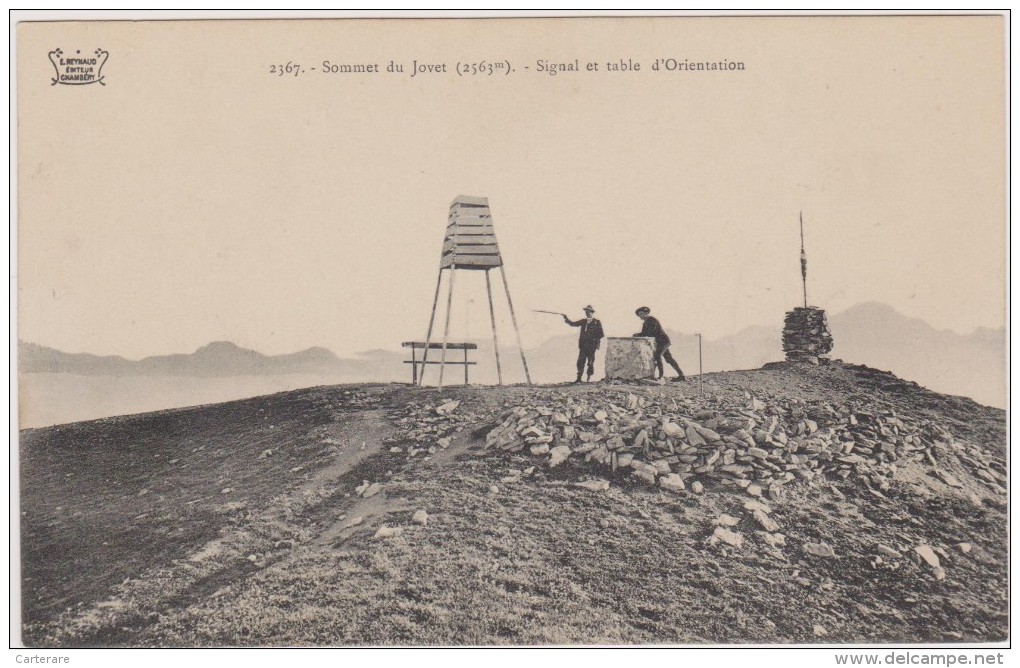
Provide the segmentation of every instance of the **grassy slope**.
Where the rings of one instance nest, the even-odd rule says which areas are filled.
[[[991,497],[979,506],[922,471],[903,470],[902,493],[882,500],[846,485],[842,497],[826,486],[800,486],[772,512],[787,537],[786,549],[766,545],[742,507],[744,497],[727,489],[676,495],[615,480],[609,492],[593,492],[570,484],[594,472],[575,460],[504,484],[501,479],[538,462],[529,457],[482,452],[480,437],[507,404],[543,391],[537,388],[458,389],[444,395],[463,399],[458,412],[475,416],[444,451],[427,461],[387,450],[400,425],[392,420],[415,402],[435,401],[434,392],[392,386],[320,388],[207,407],[22,432],[22,481],[25,641],[37,645],[262,645],[793,642],[950,642],[1001,640],[1008,632],[1006,507]],[[863,368],[834,366],[802,373],[785,368],[715,374],[704,379],[707,397],[743,395],[852,400],[940,420],[960,438],[1002,450],[1005,446],[1005,414],[962,399],[944,397]],[[923,541],[946,551],[947,580],[937,581],[909,558],[896,562],[896,570],[871,566],[878,541],[905,550]],[[705,544],[721,511],[741,519],[742,549]],[[824,541],[835,547],[836,559],[809,558],[796,548],[805,541]],[[384,494],[361,500],[353,489],[364,480],[385,482]],[[382,525],[403,527],[401,536],[375,540],[374,532]],[[696,394],[696,385],[641,390],[645,392]],[[425,528],[409,520],[419,507],[431,515]],[[968,555],[953,546],[963,540],[975,545]],[[564,392],[603,392],[615,389],[579,387]]]

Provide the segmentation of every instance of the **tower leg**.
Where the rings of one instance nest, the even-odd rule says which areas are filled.
[[[505,289],[512,320],[521,357],[526,377],[527,383],[531,384],[530,374],[528,368],[520,337],[519,329],[515,314],[504,268],[501,263],[500,268],[501,274]]]
[[[440,268],[438,276],[431,315],[426,338],[426,343],[421,364],[421,372],[418,384],[423,386],[424,378],[424,373],[427,367],[426,364],[428,356],[431,339],[440,289],[443,269]]]
[[[445,366],[445,361],[447,350],[448,338],[450,321],[452,306],[452,296],[454,287],[456,272],[456,265],[454,264],[451,268],[445,323],[444,334],[439,375],[438,390],[442,389]]]
[[[492,297],[491,283],[489,273],[490,269],[485,269],[486,284],[492,329],[494,341],[495,357],[497,370],[498,384],[503,385],[501,367],[499,345]]]

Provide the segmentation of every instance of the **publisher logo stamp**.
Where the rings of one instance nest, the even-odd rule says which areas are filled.
[[[98,83],[104,86],[106,85],[102,73],[102,68],[108,59],[109,53],[101,48],[97,48],[91,53],[82,54],[80,50],[76,50],[73,54],[65,54],[59,46],[47,54],[55,70],[55,76],[51,81],[51,85],[86,85]]]

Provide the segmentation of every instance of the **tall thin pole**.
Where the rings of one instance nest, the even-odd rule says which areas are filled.
[[[492,329],[494,341],[495,357],[497,370],[498,384],[502,385],[501,365],[497,330],[492,297],[491,283],[489,273],[490,269],[485,269],[486,284]]]
[[[520,336],[519,329],[514,310],[506,276],[505,269],[501,261],[500,268],[501,274],[505,289],[512,320],[514,326],[516,337],[528,385],[531,384],[530,374],[528,368]]]
[[[701,395],[703,395],[703,369],[702,346],[702,334],[698,332],[699,350],[699,390]]]
[[[804,245],[803,217],[801,211],[800,213],[801,252],[800,256],[802,279],[803,286],[804,308],[806,309],[808,305],[806,293],[806,282],[807,262]]]
[[[441,354],[440,372],[438,386],[438,390],[442,390],[443,379],[445,367],[445,361],[447,349],[449,329],[452,306],[452,298],[456,273],[456,264],[452,264],[451,268],[445,324],[443,343]]]
[[[427,367],[426,365],[434,322],[440,289],[443,269],[440,267],[438,275],[433,304],[430,320],[427,332],[426,341],[423,357],[421,364],[421,372],[418,378],[418,386],[423,385],[424,379],[424,373]]]

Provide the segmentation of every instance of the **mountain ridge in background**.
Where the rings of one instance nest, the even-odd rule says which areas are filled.
[[[411,382],[408,350],[378,348],[342,358],[322,346],[287,354],[267,355],[220,340],[188,354],[157,355],[138,360],[61,351],[29,342],[18,342],[22,388],[21,403],[36,411],[49,405],[47,418],[33,419],[31,412],[24,413],[25,424],[36,425],[232,399],[304,386],[360,382]],[[886,304],[867,301],[828,317],[835,342],[831,357],[892,372],[938,392],[968,397],[987,405],[1002,408],[1006,405],[1005,330],[979,327],[967,335],[936,329],[922,320],[905,316]],[[699,352],[704,373],[755,368],[783,359],[779,316],[776,327],[749,326],[731,335],[701,341],[700,352],[697,335],[671,331],[672,351],[688,376],[699,372]],[[573,380],[577,350],[577,331],[567,330],[525,351],[532,382],[543,384]],[[478,346],[469,357],[478,364],[470,368],[470,381],[476,384],[494,384],[497,380],[492,340],[473,339]],[[500,346],[500,357],[504,383],[519,383],[525,380],[520,354],[514,346]],[[463,383],[463,366],[450,366],[444,372],[444,385]],[[438,366],[429,366],[425,381],[433,386],[438,380]],[[597,378],[602,376],[605,344],[596,359]],[[219,384],[215,392],[200,386],[202,382]],[[96,405],[70,412],[75,403]],[[447,359],[463,359],[461,351],[454,351]],[[429,359],[438,359],[439,353],[433,349]]]

